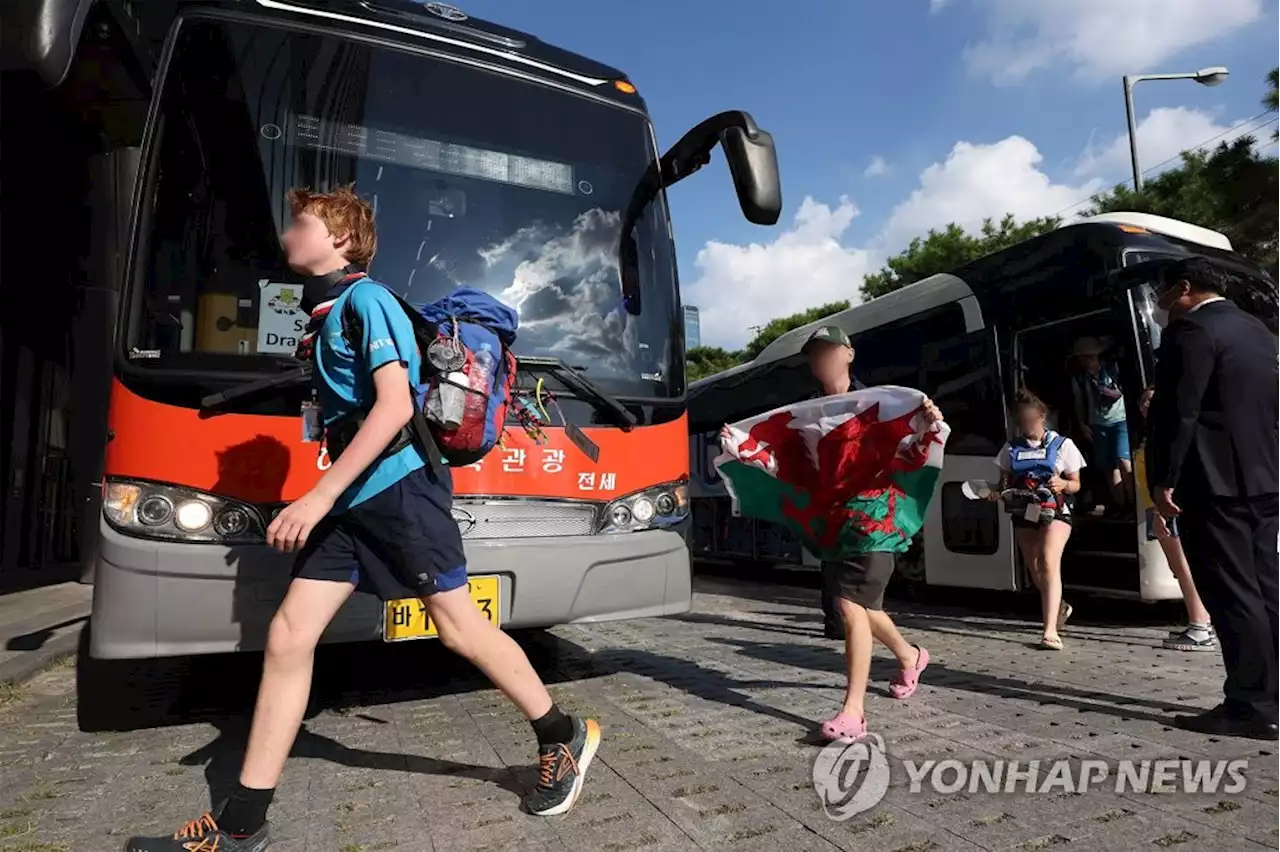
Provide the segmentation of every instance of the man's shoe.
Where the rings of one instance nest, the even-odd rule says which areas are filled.
[[[264,852],[269,846],[268,829],[266,825],[249,837],[235,837],[218,828],[216,817],[221,815],[222,805],[214,811],[188,823],[172,835],[163,837],[136,837],[126,841],[125,852]]]
[[[1175,717],[1174,722],[1175,726],[1182,729],[1210,735],[1239,737],[1262,740],[1276,741],[1278,737],[1277,723],[1260,718],[1230,715],[1220,704],[1213,709],[1197,715]]]
[[[581,792],[586,771],[595,755],[601,740],[601,729],[595,720],[574,717],[574,735],[568,743],[539,746],[539,778],[537,786],[526,796],[525,805],[530,814],[542,816],[552,816],[567,813],[573,806]]]

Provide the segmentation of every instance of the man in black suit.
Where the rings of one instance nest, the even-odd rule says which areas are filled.
[[[1155,392],[1150,407],[1147,477],[1155,507],[1165,518],[1177,517],[1184,547],[1196,585],[1217,629],[1227,675],[1222,704],[1203,714],[1176,718],[1177,726],[1203,733],[1277,739],[1277,550],[1280,543],[1278,520],[1278,425],[1280,421],[1277,340],[1263,324],[1224,298],[1230,273],[1208,259],[1188,258],[1166,266],[1156,287],[1157,306],[1170,317],[1157,358]]]

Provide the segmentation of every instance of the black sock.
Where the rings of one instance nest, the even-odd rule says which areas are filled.
[[[550,710],[542,717],[531,722],[539,746],[570,742],[573,737],[574,731],[571,718],[562,712],[554,703]]]
[[[262,828],[266,821],[266,815],[274,795],[275,789],[252,789],[238,783],[227,802],[218,820],[219,828],[229,834],[239,837],[250,836]]]

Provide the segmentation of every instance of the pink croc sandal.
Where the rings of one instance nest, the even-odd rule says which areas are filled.
[[[865,718],[859,719],[842,711],[831,719],[823,723],[820,728],[821,735],[829,742],[835,742],[843,744],[851,744],[865,737],[867,733]]]
[[[918,687],[920,676],[926,668],[930,659],[927,650],[917,645],[918,657],[915,666],[901,669],[897,677],[890,683],[889,690],[892,697],[898,700],[905,700],[915,693]]]

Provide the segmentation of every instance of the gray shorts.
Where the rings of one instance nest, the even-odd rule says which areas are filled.
[[[858,555],[843,562],[824,562],[822,566],[823,583],[828,595],[844,598],[869,610],[882,611],[886,588],[895,566],[895,554],[886,552],[872,552]]]

